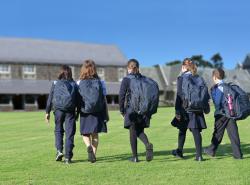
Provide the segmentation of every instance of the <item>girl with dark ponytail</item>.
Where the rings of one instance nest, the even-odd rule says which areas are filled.
[[[173,155],[179,158],[183,158],[183,148],[185,141],[186,136],[186,132],[188,128],[190,129],[193,135],[195,144],[196,152],[196,158],[194,158],[198,161],[202,161],[203,160],[202,155],[202,139],[201,132],[202,130],[207,128],[203,112],[191,112],[184,109],[185,102],[183,98],[183,79],[186,78],[191,78],[195,83],[195,79],[200,78],[198,74],[197,73],[197,67],[195,63],[190,59],[186,57],[183,61],[182,65],[181,74],[178,78],[177,81],[177,94],[176,101],[175,105],[176,115],[172,122],[172,125],[176,126],[179,130],[178,141],[178,147],[177,149],[172,151]],[[205,109],[204,113],[209,113],[210,109],[209,104],[209,102],[206,102]]]
[[[144,128],[148,128],[150,125],[150,117],[146,115],[130,114],[130,98],[131,92],[130,85],[131,79],[127,77],[132,76],[140,78],[141,76],[140,72],[139,71],[139,62],[135,59],[130,59],[128,62],[127,66],[128,76],[123,79],[121,85],[119,96],[119,100],[120,110],[121,114],[124,119],[124,128],[129,129],[130,135],[130,141],[132,152],[132,158],[129,160],[132,162],[139,162],[138,158],[137,149],[137,137],[144,143],[146,150],[146,160],[150,162],[153,158],[153,146],[149,141],[147,136],[144,132]]]

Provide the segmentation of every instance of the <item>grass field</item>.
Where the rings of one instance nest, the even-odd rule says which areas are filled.
[[[145,185],[150,184],[174,184],[179,185],[183,184],[188,185],[209,184],[213,185],[217,184],[226,185],[250,185],[250,119],[242,121],[238,123],[244,156],[244,160],[234,160],[231,155],[231,146],[226,132],[221,146],[219,148],[217,157],[213,158],[204,155],[205,161],[201,163],[194,161],[195,149],[192,134],[188,131],[184,153],[185,151],[186,160],[177,159],[171,156],[171,150],[176,148],[177,144],[177,130],[170,125],[170,121],[174,114],[173,108],[161,108],[153,118],[151,124],[151,128],[145,131],[154,145],[155,157],[152,162],[145,162],[145,150],[141,142],[139,142],[140,162],[136,164],[128,162],[130,155],[130,148],[129,144],[128,131],[123,128],[122,120],[118,112],[115,111],[111,112],[111,120],[108,125],[109,133],[100,135],[100,143],[97,158],[98,161],[94,164],[90,164],[87,160],[86,148],[83,144],[82,139],[79,133],[79,122],[75,139],[74,160],[73,164],[69,166],[65,165],[61,162],[55,162],[54,135],[53,131],[54,127],[53,120],[49,126],[44,123],[44,112],[34,112],[30,113],[24,112],[0,113],[0,184],[39,184],[43,185],[52,184],[96,184],[100,185],[123,184],[130,185],[141,184]],[[208,129],[203,131],[203,146],[209,145],[213,128],[213,114],[206,116]]]

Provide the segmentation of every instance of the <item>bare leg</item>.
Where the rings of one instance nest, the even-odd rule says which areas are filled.
[[[93,146],[92,148],[91,142],[92,144],[91,139],[92,138],[91,134],[87,134],[89,135],[83,135],[83,140],[86,146],[87,146],[88,160],[89,161],[92,163],[94,163],[96,160],[94,153]]]
[[[92,135],[91,133],[92,141],[92,145],[94,154],[96,155],[98,145],[99,141],[98,133],[93,133]]]
[[[89,147],[91,144],[91,139],[89,134],[85,135],[83,135],[83,140],[86,146]]]

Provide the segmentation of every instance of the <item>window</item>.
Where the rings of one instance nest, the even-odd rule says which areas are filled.
[[[118,68],[118,80],[121,81],[122,81],[122,80],[127,74],[127,72],[125,68]]]
[[[101,80],[105,80],[105,72],[104,68],[97,68],[97,73]]]
[[[34,65],[24,65],[23,68],[23,79],[36,79],[36,66]]]
[[[106,96],[107,100],[107,103],[110,104],[114,105],[115,104],[119,104],[119,96],[117,95],[108,95]]]
[[[10,96],[6,95],[0,95],[0,104],[9,104],[10,102]]]
[[[35,102],[35,97],[31,95],[25,95],[25,103],[28,104],[34,104]]]
[[[11,76],[11,66],[7,64],[0,64],[0,79],[9,79]]]

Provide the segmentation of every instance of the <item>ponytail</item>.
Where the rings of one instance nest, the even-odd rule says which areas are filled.
[[[187,58],[186,57],[183,61],[182,65],[185,66],[186,70],[191,72],[193,76],[196,75],[197,75],[197,66],[191,59]]]

